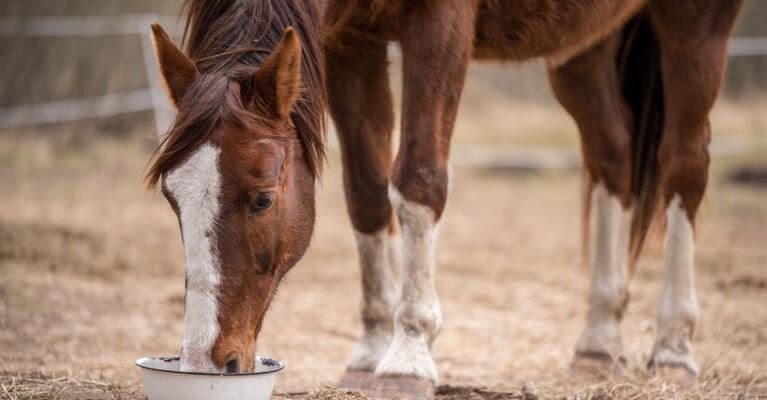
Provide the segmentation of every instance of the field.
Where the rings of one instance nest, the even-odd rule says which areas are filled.
[[[767,102],[767,56],[730,58],[721,100],[713,112],[713,157],[709,190],[698,223],[697,284],[702,313],[693,344],[703,371],[698,384],[688,390],[669,386],[648,375],[644,367],[655,336],[655,310],[663,280],[661,245],[650,248],[631,284],[631,301],[623,326],[628,369],[601,381],[571,373],[568,368],[585,315],[588,274],[580,267],[580,173],[577,168],[578,138],[572,122],[551,97],[540,61],[515,66],[472,65],[455,130],[451,192],[439,235],[437,281],[446,324],[435,344],[434,355],[441,378],[437,400],[480,399],[767,399]],[[134,113],[114,117],[0,131],[0,399],[144,399],[144,392],[134,360],[142,356],[178,354],[181,343],[184,293],[183,256],[177,220],[161,195],[144,191],[141,177],[155,141],[147,136],[154,130],[150,113]],[[360,396],[333,390],[361,328],[359,275],[351,228],[345,211],[338,150],[331,132],[329,162],[318,192],[318,219],[311,248],[282,285],[259,340],[259,352],[285,361],[288,367],[278,380],[280,400],[365,400]],[[132,35],[50,37],[0,34],[0,108],[128,91],[147,87],[140,41]],[[95,16],[152,13],[173,16],[179,12],[179,0],[0,0],[0,24],[38,16]],[[767,1],[747,0],[735,33],[739,37],[766,37]],[[395,50],[391,69],[397,99],[401,84]],[[762,183],[744,183],[732,175],[749,169],[763,174],[737,174]]]
[[[703,371],[699,384],[684,391],[649,378],[643,368],[655,335],[654,312],[663,279],[659,248],[649,251],[631,285],[632,300],[623,327],[629,369],[602,382],[570,374],[567,367],[584,317],[587,275],[580,267],[579,221],[580,173],[572,169],[533,171],[455,163],[453,186],[440,233],[438,249],[438,282],[446,323],[433,351],[441,377],[439,399],[560,398],[756,398],[767,394],[767,187],[732,183],[729,176],[734,167],[764,163],[764,141],[764,103],[722,104],[715,113],[714,129],[746,155],[714,157],[710,188],[698,228],[697,283],[702,313],[694,344]],[[103,135],[109,126],[74,133],[71,126],[4,132],[0,137],[0,312],[0,399],[144,398],[140,378],[133,361],[141,356],[176,354],[180,348],[183,306],[183,257],[176,218],[161,196],[143,191],[140,179],[153,142],[142,135]],[[335,384],[343,372],[345,360],[361,328],[359,278],[350,224],[344,207],[337,150],[333,150],[318,195],[318,219],[311,250],[287,277],[266,320],[258,351],[284,360],[289,366],[279,379],[277,390],[283,398],[340,399],[357,397],[323,389]],[[577,137],[564,112],[547,106],[524,104],[480,108],[474,100],[484,88],[471,86],[457,127],[455,155],[459,161],[470,146],[553,145],[575,153]],[[134,115],[141,131],[146,120]]]

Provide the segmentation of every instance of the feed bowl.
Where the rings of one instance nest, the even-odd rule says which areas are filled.
[[[227,374],[221,373],[207,373],[185,372],[180,371],[180,357],[157,357],[155,358],[142,358],[136,361],[136,365],[141,368],[146,396],[150,400],[176,400],[180,399],[189,400],[267,400],[271,397],[278,372],[284,368],[284,364],[277,360],[266,357],[256,357],[256,372]]]

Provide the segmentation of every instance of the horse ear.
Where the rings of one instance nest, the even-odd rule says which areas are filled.
[[[153,42],[159,63],[161,73],[170,96],[177,108],[187,90],[191,85],[198,73],[197,69],[193,61],[186,56],[179,48],[175,46],[166,32],[160,25],[155,23],[151,25]]]
[[[251,83],[252,103],[263,108],[275,117],[284,118],[289,116],[293,106],[300,93],[301,65],[301,45],[297,35],[293,28],[289,27],[284,32],[282,39],[269,57],[256,72]]]

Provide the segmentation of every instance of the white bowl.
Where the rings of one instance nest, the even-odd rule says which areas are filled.
[[[277,360],[265,357],[257,357],[256,372],[231,374],[184,372],[180,371],[180,359],[176,357],[157,357],[155,358],[142,358],[136,361],[136,365],[141,368],[146,396],[150,400],[269,400],[271,396],[278,373],[284,368],[284,364]]]

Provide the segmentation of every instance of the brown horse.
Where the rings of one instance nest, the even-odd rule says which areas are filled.
[[[590,220],[592,285],[587,323],[576,350],[576,364],[611,363],[621,357],[619,322],[627,304],[629,267],[638,254],[657,209],[665,210],[668,230],[665,286],[658,313],[658,337],[649,362],[652,369],[689,379],[699,372],[689,344],[698,311],[693,284],[693,220],[706,185],[708,126],[707,119],[721,81],[727,43],[741,0],[701,0],[693,3],[661,0],[328,0],[323,18],[330,108],[340,136],[348,210],[356,232],[363,278],[363,335],[349,359],[349,371],[375,371],[378,377],[409,376],[433,383],[438,376],[429,349],[441,326],[441,312],[434,284],[434,243],[447,195],[449,143],[469,59],[511,60],[546,57],[555,94],[580,126],[589,185],[586,213]],[[154,158],[147,176],[150,187],[159,184],[180,221],[186,260],[186,290],[182,365],[185,370],[240,371],[252,369],[255,342],[267,307],[282,276],[301,257],[309,241],[314,219],[314,183],[323,157],[322,140],[325,91],[319,5],[313,0],[188,0],[187,55],[177,49],[157,25],[153,29],[162,73],[180,114]],[[401,43],[404,79],[402,137],[396,161],[390,148],[394,117],[387,73],[387,42]],[[400,256],[404,257],[401,284],[394,270]]]
[[[648,366],[671,380],[691,380],[699,373],[690,342],[698,313],[693,277],[694,219],[707,182],[709,128],[708,118],[722,79],[728,40],[742,0],[677,1],[673,0],[330,0],[324,16],[330,112],[337,126],[341,147],[348,209],[357,238],[363,281],[364,303],[361,310],[365,329],[347,365],[350,371],[374,371],[377,377],[408,376],[435,381],[438,375],[429,350],[443,322],[434,283],[436,233],[448,192],[448,160],[452,130],[469,59],[520,60],[545,57],[554,93],[579,126],[588,181],[584,217],[590,252],[591,283],[588,318],[575,350],[575,367],[609,367],[621,358],[620,322],[628,301],[628,277],[654,219],[666,215],[666,280],[658,309],[658,333]],[[402,135],[396,159],[391,152],[391,133],[395,122],[387,71],[387,43],[399,42],[403,61]],[[401,286],[394,278],[399,242],[404,243]]]
[[[314,185],[324,155],[323,138],[325,103],[324,63],[322,55],[319,7],[314,2],[299,0],[187,0],[186,55],[176,47],[158,25],[153,26],[154,39],[163,78],[180,113],[153,158],[146,178],[150,188],[159,185],[178,218],[183,239],[186,264],[186,285],[183,344],[181,359],[181,370],[241,372],[254,369],[255,342],[265,313],[281,278],[302,256],[308,246],[314,222]]]

